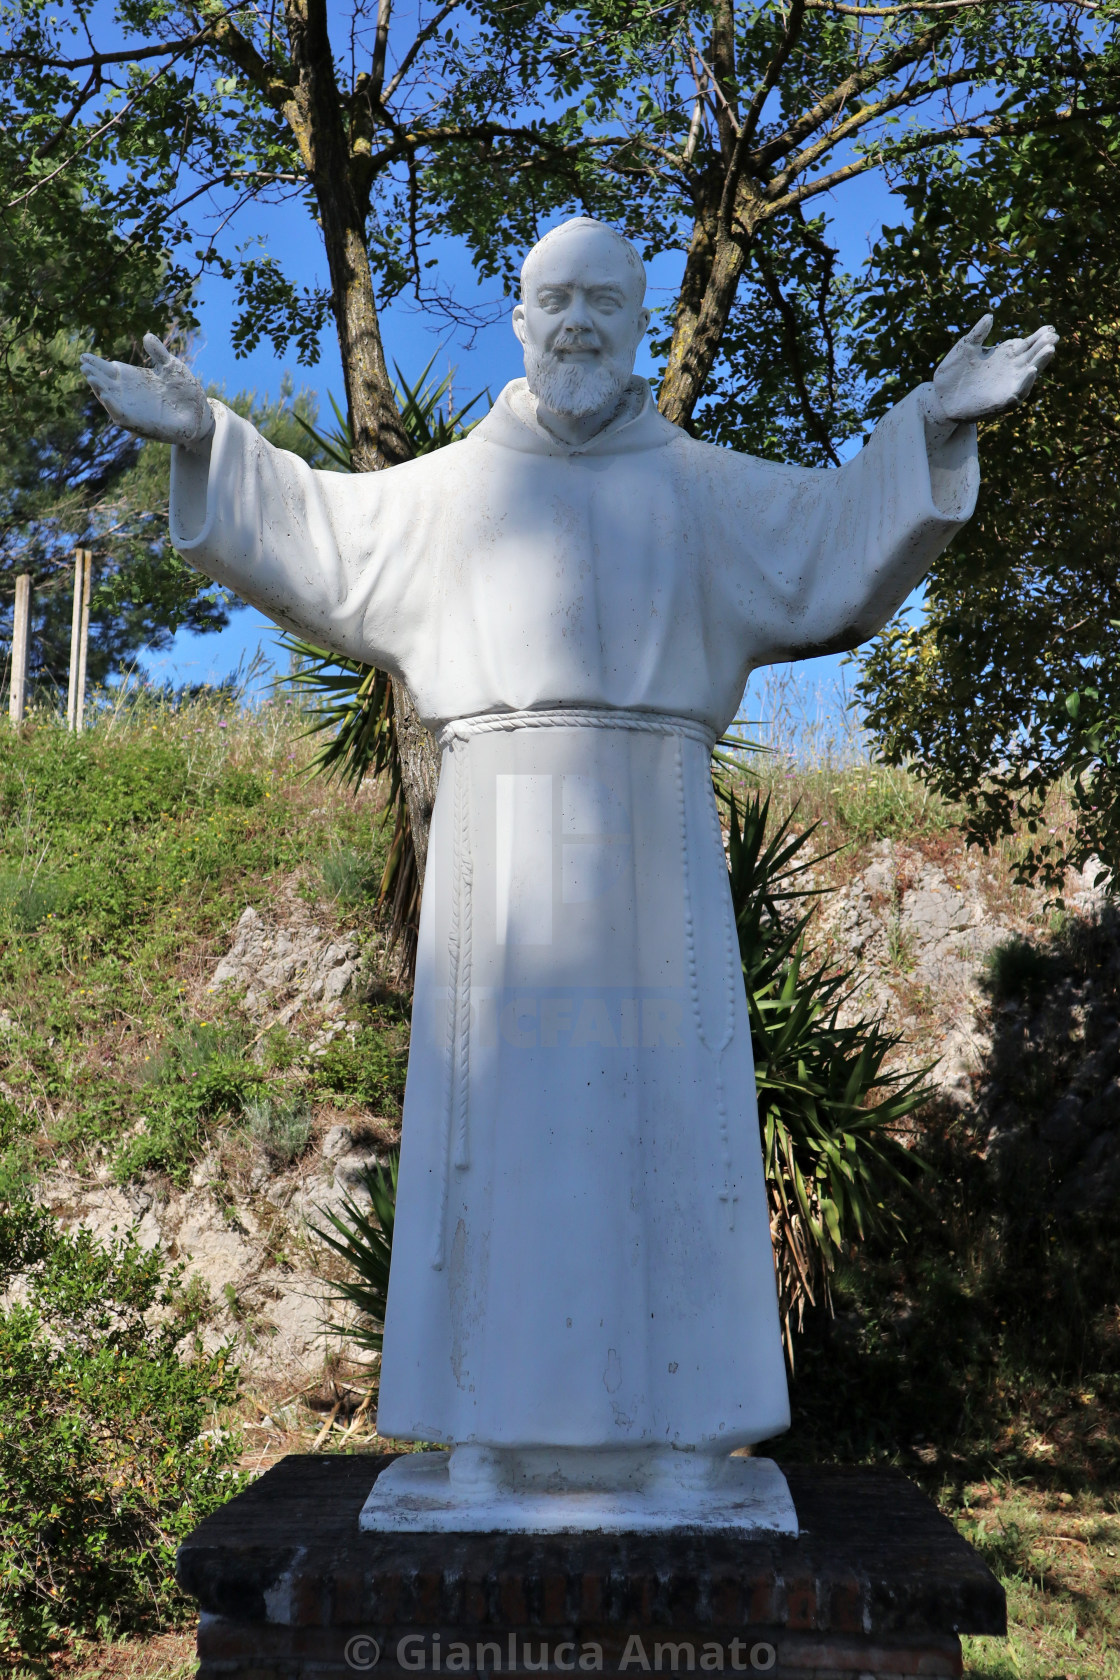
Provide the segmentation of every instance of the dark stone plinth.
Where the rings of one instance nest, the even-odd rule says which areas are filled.
[[[798,1538],[744,1538],[725,1531],[703,1535],[390,1535],[359,1532],[358,1513],[386,1457],[289,1457],[201,1525],[179,1550],[178,1577],[200,1608],[200,1680],[350,1680],[356,1673],[399,1680],[407,1673],[541,1672],[543,1659],[548,1672],[769,1674],[773,1680],[872,1680],[876,1676],[952,1676],[961,1673],[959,1633],[1005,1634],[1004,1591],[978,1555],[918,1489],[898,1472],[820,1467],[785,1467],[802,1531]]]

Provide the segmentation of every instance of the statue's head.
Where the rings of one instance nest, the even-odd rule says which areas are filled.
[[[513,312],[513,329],[524,347],[526,376],[530,391],[552,413],[580,417],[596,414],[618,400],[632,375],[636,351],[650,321],[649,311],[643,307],[646,271],[632,244],[606,225],[584,216],[567,221],[547,234],[529,252],[521,269],[521,300]]]

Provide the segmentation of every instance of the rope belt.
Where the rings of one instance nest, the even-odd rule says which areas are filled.
[[[450,747],[483,734],[529,728],[594,728],[683,735],[713,750],[717,737],[715,730],[695,719],[677,715],[650,711],[601,708],[559,708],[550,710],[528,710],[486,713],[451,721],[444,726],[438,737],[441,747]]]

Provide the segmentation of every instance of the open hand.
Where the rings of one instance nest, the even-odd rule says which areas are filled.
[[[1039,372],[1053,359],[1059,336],[1053,327],[1043,326],[1028,338],[1008,340],[988,350],[982,347],[994,323],[993,315],[987,313],[969,333],[956,344],[936,370],[933,377],[934,392],[945,419],[958,423],[977,421],[1003,413],[1021,402],[1032,388]]]
[[[153,365],[148,370],[86,354],[80,358],[81,368],[99,400],[116,423],[139,436],[171,444],[189,445],[204,441],[215,425],[203,388],[181,359],[171,354],[155,335],[148,333],[142,341]]]

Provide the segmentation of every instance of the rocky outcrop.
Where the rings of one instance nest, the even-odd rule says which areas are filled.
[[[278,1022],[284,1026],[313,1004],[328,1015],[340,1013],[344,998],[359,989],[363,958],[355,936],[348,934],[327,934],[316,921],[277,923],[249,906],[238,920],[233,944],[214,971],[209,991],[232,985],[242,990],[244,1008],[255,1017],[274,1012]]]
[[[68,1224],[81,1223],[102,1241],[133,1227],[143,1248],[160,1245],[171,1259],[184,1263],[184,1285],[206,1289],[212,1308],[204,1339],[211,1348],[234,1336],[241,1370],[250,1379],[282,1378],[289,1387],[313,1381],[322,1373],[324,1357],[339,1341],[325,1326],[340,1316],[324,1277],[324,1257],[318,1254],[310,1227],[324,1222],[325,1213],[339,1208],[345,1195],[359,1196],[363,1169],[384,1159],[384,1148],[344,1123],[330,1125],[301,1161],[280,1173],[219,1146],[196,1166],[189,1187],[178,1190],[155,1178],[120,1186],[109,1180],[107,1169],[93,1182],[62,1166],[50,1175],[40,1187],[40,1199]]]

